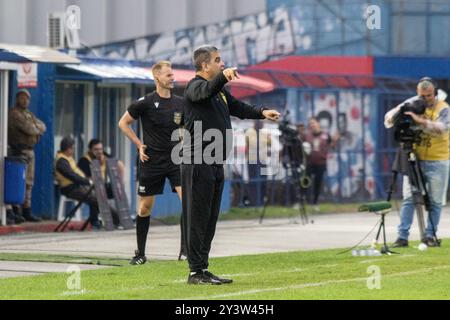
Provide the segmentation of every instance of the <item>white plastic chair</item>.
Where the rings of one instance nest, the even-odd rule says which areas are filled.
[[[70,199],[65,196],[61,194],[60,197],[58,211],[58,221],[63,221],[66,215],[65,209],[66,207],[66,203],[72,203],[74,207],[75,206],[77,205],[78,201],[71,199]],[[82,205],[81,207],[77,209],[73,218],[72,217],[72,221],[82,221],[82,209],[81,211]]]

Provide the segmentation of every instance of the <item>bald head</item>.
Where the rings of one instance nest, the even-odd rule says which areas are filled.
[[[431,81],[426,80],[419,82],[419,83],[417,87],[418,90],[427,90],[431,88],[434,92],[435,87],[433,83]]]
[[[424,81],[419,82],[417,86],[417,92],[418,96],[422,97],[426,102],[428,107],[430,107],[434,106],[435,100],[435,86],[431,81],[427,80],[422,80]]]

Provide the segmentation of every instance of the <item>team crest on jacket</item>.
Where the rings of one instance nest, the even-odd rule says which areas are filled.
[[[175,124],[180,125],[181,121],[181,113],[179,112],[174,112],[174,115],[173,120]]]
[[[160,103],[159,102],[155,102],[154,104],[156,108],[158,108]]]

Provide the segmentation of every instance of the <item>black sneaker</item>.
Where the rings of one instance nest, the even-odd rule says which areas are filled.
[[[146,263],[147,259],[145,255],[141,255],[137,249],[135,252],[135,256],[131,259],[130,264],[133,265],[141,265]]]
[[[394,242],[395,243],[391,246],[394,247],[408,247],[409,245],[408,240],[403,239],[399,238]]]
[[[428,236],[424,242],[428,247],[436,247],[440,246],[440,241],[434,238],[429,237]]]
[[[233,280],[231,279],[221,278],[206,270],[206,271],[203,272],[205,275],[211,277],[212,279],[220,281],[223,284],[228,284],[233,282]]]
[[[193,274],[191,274],[189,275],[188,280],[188,284],[203,284],[220,285],[223,283],[222,282],[211,277],[207,275],[203,272],[197,272]]]
[[[24,219],[28,222],[41,222],[42,220],[41,218],[34,216],[31,212],[31,208],[22,208],[22,215]]]
[[[6,210],[6,219],[7,225],[11,225],[18,224],[16,221],[14,213],[11,209],[7,209],[9,210]]]
[[[15,214],[14,216],[14,220],[16,224],[20,224],[27,221],[26,220],[19,212],[19,214]]]
[[[6,211],[12,211],[12,214],[10,214],[10,218],[12,217],[13,221],[14,220],[12,224],[20,224],[26,221],[22,214],[22,210],[21,207],[17,206],[12,206],[12,210],[10,209]]]

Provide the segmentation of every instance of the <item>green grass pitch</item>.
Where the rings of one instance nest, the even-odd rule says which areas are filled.
[[[128,266],[126,260],[113,258],[109,259],[82,258],[34,255],[0,254],[0,259],[13,260],[28,260],[95,263],[117,266],[107,269],[82,271],[80,275],[80,290],[69,289],[67,285],[70,274],[50,274],[28,277],[0,279],[0,299],[179,299],[248,300],[259,299],[266,300],[336,299],[450,299],[450,246],[448,240],[444,240],[442,247],[421,251],[417,250],[417,242],[410,243],[410,248],[397,249],[399,255],[368,257],[353,257],[350,252],[337,255],[342,250],[330,250],[308,251],[227,257],[210,259],[210,270],[216,274],[233,278],[234,284],[220,286],[202,285],[193,286],[186,283],[188,272],[187,261],[153,261],[141,266]]]

